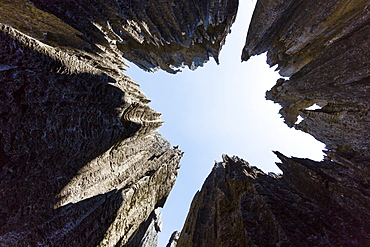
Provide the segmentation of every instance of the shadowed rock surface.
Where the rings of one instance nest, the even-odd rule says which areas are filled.
[[[170,239],[167,244],[166,247],[176,247],[178,243],[180,236],[180,232],[176,231],[174,231],[171,235]]]
[[[238,1],[84,1],[3,0],[0,4],[0,167],[0,244],[4,246],[155,246],[161,220],[155,209],[163,205],[175,181],[182,152],[168,143],[156,130],[161,125],[160,114],[148,107],[148,100],[134,81],[124,75],[125,64],[122,55],[146,70],[152,71],[160,68],[172,73],[185,64],[193,69],[200,66],[212,56],[216,59],[235,16]],[[217,163],[202,189],[196,196],[181,235],[174,233],[168,246],[288,246],[370,246],[369,179],[369,53],[369,2],[364,0],[352,1],[339,0],[327,1],[281,1],[265,0],[257,2],[242,59],[267,51],[270,66],[277,64],[282,76],[290,76],[289,80],[281,79],[265,96],[282,106],[281,113],[287,125],[307,132],[328,146],[326,161],[316,162],[306,159],[288,158],[277,152],[284,175],[265,174],[237,157],[224,156],[222,163]],[[315,110],[305,109],[317,103],[323,108]],[[305,119],[296,125],[298,114]]]
[[[161,214],[158,208],[156,210],[152,212],[152,213],[147,220],[140,225],[140,227],[136,233],[129,241],[125,246],[126,247],[152,247],[150,246],[157,247],[158,245],[158,232],[160,232],[162,228]]]
[[[369,61],[370,47],[370,5],[369,1],[349,1],[343,0],[323,1],[259,0],[256,5],[242,57],[245,61],[250,57],[267,51],[267,62],[272,66],[277,64],[282,76],[290,76],[290,79],[279,79],[276,85],[266,93],[266,98],[280,104],[283,108],[279,111],[288,126],[307,132],[326,144],[327,149],[324,161],[316,162],[308,159],[288,158],[276,151],[281,163],[277,164],[284,175],[266,174],[239,158],[224,156],[222,162],[216,164],[200,191],[195,195],[185,224],[182,230],[177,246],[356,246],[370,246],[370,180],[369,161],[370,136],[369,99],[370,65]],[[303,118],[303,122],[295,124],[299,115]],[[306,109],[317,103],[319,109]]]
[[[148,107],[149,102],[136,83],[123,73],[126,66],[123,56],[132,61],[145,70],[150,71],[162,69],[175,74],[178,67],[190,66],[191,70],[203,65],[212,56],[218,63],[218,54],[234,21],[238,5],[238,0],[206,1],[139,1],[135,0],[81,1],[5,0],[0,3],[0,101],[0,153],[1,177],[0,246],[156,246],[160,218],[154,210],[163,205],[175,181],[182,152],[176,148],[171,148],[169,142],[155,131],[161,126],[160,114]]]
[[[360,168],[347,160],[316,162],[308,159],[288,158],[277,152],[276,154],[282,160],[278,165],[285,175],[266,174],[257,168],[251,166],[245,161],[237,157],[223,156],[223,162],[216,163],[211,173],[206,180],[201,190],[195,196],[177,246],[327,246],[367,246],[370,242],[370,210],[369,171]]]
[[[258,1],[252,19],[242,57],[246,61],[251,55],[260,54],[267,51],[267,61],[270,66],[278,65],[278,69],[281,75],[291,77],[287,80],[280,79],[274,87],[266,93],[266,98],[280,104],[282,108],[280,112],[287,125],[311,134],[318,140],[326,144],[328,149],[335,152],[348,159],[367,166],[369,162],[370,134],[369,98],[370,66],[369,58],[370,50],[370,2],[365,0],[349,1],[345,0],[319,1]],[[312,110],[306,109],[315,104],[321,105],[321,109]],[[298,115],[305,119],[300,123],[296,124]]]
[[[347,37],[351,36],[362,28],[367,27],[369,20],[369,2],[365,0],[357,0],[353,1],[345,0],[332,0],[323,2],[318,0],[309,1],[297,0],[259,0],[256,4],[242,56],[243,61],[248,60],[250,56],[261,54],[267,52],[268,59],[267,61],[271,66],[278,65],[278,69],[282,76],[290,76],[297,72],[306,65],[317,58],[329,48],[338,45],[337,42]],[[366,44],[356,47],[363,49],[369,46]],[[364,33],[364,37],[368,34]]]
[[[11,1],[5,0],[0,9],[0,18],[3,23],[15,27],[25,34],[49,44],[58,44],[63,49],[67,47],[76,49],[85,56],[93,56],[96,63],[101,67],[107,67],[105,62],[100,62],[102,53],[105,60],[114,65],[109,67],[110,70],[122,70],[122,55],[143,69],[149,71],[161,69],[171,73],[176,73],[179,67],[189,66],[189,68],[194,69],[208,61],[211,56],[218,62],[219,53],[236,15],[239,0],[207,0],[195,1],[183,0],[177,1],[169,0],[108,0],[104,1],[96,0],[75,1],[71,0],[64,1],[34,0],[30,1],[20,0]],[[26,21],[30,25],[23,25]],[[109,53],[109,56],[103,55]]]
[[[0,4],[1,18],[7,17],[7,24],[0,24],[0,157],[0,246],[124,246],[136,233],[143,230],[142,223],[150,220],[155,209],[163,206],[176,179],[182,152],[176,148],[171,148],[170,143],[155,131],[161,126],[160,114],[148,107],[149,101],[132,79],[124,75],[118,66],[124,66],[123,60],[117,60],[110,51],[103,53],[84,52],[75,46],[80,40],[66,39],[65,45],[44,42],[42,38],[36,39],[20,31],[39,34],[43,32],[42,20],[50,20],[44,25],[57,29],[64,35],[70,35],[74,29],[55,17],[40,11],[28,3],[12,2],[20,15],[11,16],[17,12],[6,12],[12,5],[5,1]],[[26,13],[30,15],[29,22],[19,19]]]
[[[165,246],[168,247],[175,247],[177,246],[180,235],[180,232],[176,231],[174,231],[171,236],[167,245]]]

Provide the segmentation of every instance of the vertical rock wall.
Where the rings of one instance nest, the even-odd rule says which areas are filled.
[[[81,1],[5,0],[0,3],[0,157],[0,222],[0,244],[6,246],[146,246],[154,244],[160,225],[155,209],[163,205],[175,181],[182,152],[172,146],[155,131],[161,125],[160,114],[148,107],[148,100],[134,81],[124,75],[125,64],[122,55],[146,70],[152,71],[160,68],[175,74],[177,67],[188,66],[193,69],[200,66],[212,56],[216,59],[235,16],[238,2],[234,0],[212,1]],[[191,246],[366,246],[370,244],[369,181],[369,59],[369,2],[364,0],[300,1],[259,0],[256,6],[242,57],[245,61],[251,56],[268,51],[268,64],[277,65],[282,76],[290,76],[289,80],[280,79],[265,97],[282,105],[281,113],[287,125],[307,132],[326,144],[328,149],[326,160],[321,162],[295,158],[288,158],[277,152],[284,175],[265,174],[237,157],[224,156],[222,163],[217,163],[202,189],[195,197],[188,218],[179,239],[175,233],[170,245]],[[319,104],[322,109],[308,110],[312,104]],[[305,119],[296,125],[298,114]]]
[[[168,11],[168,18],[176,17],[180,27],[175,31],[167,29],[175,22],[168,23],[161,10],[172,7],[172,3],[142,1],[134,4],[130,1],[114,2],[18,1],[3,1],[0,6],[1,32],[1,156],[1,244],[7,246],[49,245],[56,246],[115,246],[133,242],[134,235],[142,223],[150,220],[153,209],[163,205],[176,178],[181,151],[170,147],[168,142],[155,132],[161,124],[160,115],[147,106],[148,100],[140,91],[138,85],[122,73],[125,65],[121,56],[125,54],[147,70],[159,67],[159,62],[168,72],[170,65],[178,66],[186,63],[194,68],[207,60],[210,55],[216,57],[235,15],[224,15],[228,11],[236,11],[235,3],[204,3],[194,6],[187,4]],[[203,38],[208,43],[199,45],[185,56],[190,45],[201,43]],[[180,11],[193,16],[190,23],[180,15]],[[169,49],[171,42],[177,44],[175,49]],[[154,60],[149,62],[142,62],[146,59]]]
[[[258,1],[249,30],[242,57],[245,61],[252,55],[267,52],[269,66],[279,65],[277,68],[282,76],[291,76],[288,80],[280,79],[274,87],[266,93],[266,98],[280,104],[282,108],[280,112],[288,126],[307,132],[326,144],[328,149],[336,152],[346,158],[365,165],[369,163],[370,140],[369,91],[370,65],[369,61],[370,47],[370,33],[369,29],[370,17],[370,3],[364,0],[350,1],[345,0],[319,1]],[[311,110],[305,109],[317,103],[322,109]],[[298,115],[304,119],[301,123],[296,124]]]
[[[369,172],[362,169],[347,160],[315,162],[308,159],[288,158],[277,152],[276,154],[282,160],[278,165],[285,175],[266,174],[257,168],[251,166],[245,161],[237,157],[223,156],[223,161],[216,164],[201,189],[195,196],[191,205],[189,213],[176,246],[231,246],[368,246],[370,242],[370,207],[368,184]]]
[[[195,195],[185,224],[176,246],[359,246],[370,246],[370,189],[369,151],[370,143],[369,91],[370,65],[369,60],[370,48],[369,37],[370,11],[370,3],[364,0],[354,1],[340,0],[324,1],[258,0],[253,16],[242,58],[247,61],[250,56],[267,52],[268,62],[271,66],[276,65],[281,75],[291,77],[287,79],[279,79],[276,85],[266,93],[266,98],[280,104],[282,108],[280,112],[288,126],[307,132],[326,144],[327,149],[324,161],[316,162],[308,159],[288,158],[276,151],[281,163],[277,164],[284,175],[266,174],[237,157],[224,156],[222,162],[216,164],[200,191]],[[301,123],[296,123],[298,115],[304,119]],[[317,103],[318,109],[306,109]]]
[[[81,51],[103,55],[109,53],[108,61],[122,69],[118,62],[122,55],[143,69],[149,71],[160,69],[173,73],[179,71],[178,67],[188,66],[191,70],[203,65],[211,56],[218,62],[219,53],[236,15],[239,0],[203,1],[182,0],[178,1],[159,0],[105,0],[61,1],[35,0],[29,1],[21,0],[9,1],[4,1],[0,18],[6,24],[17,27],[21,31],[48,44],[56,44],[75,48]],[[105,63],[99,63],[99,67],[107,67]],[[25,21],[29,22],[31,27],[23,25]],[[31,28],[37,24],[38,28]]]
[[[177,67],[189,66],[192,70],[204,64],[212,56],[218,62],[218,54],[234,20],[238,4],[238,0],[208,1],[157,1],[127,0],[113,1],[5,0],[0,3],[0,166],[0,246],[156,246],[156,234],[160,229],[160,217],[155,209],[163,205],[175,181],[182,153],[155,131],[161,126],[160,114],[148,107],[149,101],[141,91],[137,83],[123,73],[126,66],[123,56],[145,70],[152,71],[160,68],[172,73],[178,72]]]
[[[168,142],[155,131],[161,125],[160,114],[146,106],[149,101],[140,91],[139,86],[128,77],[123,75],[113,77],[103,73],[97,75],[76,56],[60,51],[59,61],[50,57],[48,53],[57,53],[52,46],[45,45],[3,24],[1,34],[1,44],[0,59],[2,63],[0,72],[1,112],[0,132],[1,140],[1,183],[1,212],[0,243],[4,246],[109,246],[124,245],[142,223],[147,219],[154,209],[163,205],[175,181],[182,152],[176,148],[171,148]],[[77,66],[70,68],[62,62],[67,60]],[[86,70],[76,72],[79,65]]]

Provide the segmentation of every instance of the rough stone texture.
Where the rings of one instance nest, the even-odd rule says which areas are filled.
[[[223,162],[216,163],[211,173],[206,180],[201,190],[195,196],[177,246],[234,246],[368,246],[370,242],[370,209],[369,172],[344,159],[334,162],[330,161],[316,162],[308,159],[288,158],[277,152],[278,157],[283,161],[277,164],[285,175],[266,174],[257,168],[251,166],[245,161],[237,157],[223,156]]]
[[[276,151],[281,163],[277,164],[284,175],[266,174],[237,157],[223,156],[223,162],[217,163],[201,189],[194,197],[186,222],[182,230],[177,246],[357,246],[370,246],[370,173],[369,169],[370,155],[370,134],[369,99],[370,65],[369,61],[370,47],[370,2],[363,0],[354,1],[346,0],[319,1],[265,0],[258,0],[252,19],[242,59],[247,60],[250,56],[267,52],[267,62],[272,66],[277,64],[281,75],[291,77],[287,79],[279,79],[276,85],[266,93],[266,98],[280,104],[282,108],[280,112],[288,126],[307,132],[326,144],[327,149],[324,161],[316,162],[308,159],[288,158]],[[320,105],[320,109],[312,110],[306,109],[315,104]],[[303,122],[296,124],[298,115],[303,116]]]
[[[370,161],[369,157],[370,139],[369,93],[370,69],[369,55],[370,51],[370,3],[366,0],[351,1],[347,0],[317,1],[286,1],[265,0],[258,1],[249,30],[246,45],[243,52],[243,59],[247,60],[250,56],[268,51],[268,62],[271,66],[278,64],[278,69],[282,76],[291,76],[288,80],[280,79],[274,87],[266,94],[266,98],[280,104],[282,108],[280,112],[288,126],[307,132],[325,144],[329,150],[334,151],[346,158],[361,164],[368,165]],[[315,110],[305,109],[315,104],[319,104],[323,108]],[[304,119],[301,123],[295,124],[299,115]]]
[[[135,235],[141,224],[150,218],[154,210],[163,205],[175,181],[182,152],[176,148],[171,148],[170,143],[155,131],[161,125],[160,114],[148,107],[148,100],[134,81],[117,70],[109,52],[103,57],[94,60],[94,55],[85,57],[72,46],[68,47],[46,44],[23,33],[10,26],[1,24],[0,39],[0,175],[0,246],[123,246]],[[99,62],[108,61],[104,68],[99,66]],[[36,28],[31,22],[28,27]],[[1,9],[7,4],[2,2]]]
[[[148,107],[149,101],[141,91],[138,85],[123,73],[126,66],[123,56],[150,72],[160,68],[172,73],[178,72],[177,67],[189,66],[192,70],[202,65],[212,56],[218,63],[218,55],[236,15],[238,0],[205,1],[131,0],[86,1],[58,0],[5,0],[0,3],[0,158],[0,222],[0,246],[156,246],[156,234],[160,229],[157,215],[154,210],[163,205],[175,181],[182,152],[176,148],[171,148],[168,142],[155,131],[161,125],[160,114]]]
[[[145,222],[143,222],[137,232],[132,239],[130,239],[128,243],[124,246],[127,247],[157,247],[158,245],[158,232],[160,232],[162,228],[161,214],[159,210],[160,209],[156,209]]]
[[[175,247],[177,246],[180,235],[180,232],[176,231],[174,231],[171,236],[167,245],[165,246],[168,247]]]
[[[93,56],[95,61],[101,67],[106,67],[106,61],[116,66],[109,65],[109,69],[122,70],[121,55],[145,70],[154,71],[160,68],[172,73],[177,73],[177,67],[189,66],[192,70],[202,65],[212,57],[218,62],[218,55],[233,22],[234,22],[238,5],[238,0],[204,0],[198,1],[180,0],[176,1],[172,0],[84,0],[80,1],[68,0],[29,0],[6,0],[1,3],[0,12],[0,21],[14,27],[25,34],[49,44],[58,44],[64,50],[65,46],[79,50],[85,56]],[[99,62],[101,54],[111,53],[109,57],[104,56],[105,62]],[[25,20],[30,25],[24,26]]]
[[[370,13],[369,4],[368,0],[332,0],[323,2],[319,0],[306,1],[302,0],[258,0],[254,11],[242,57],[244,61],[248,60],[250,56],[257,55],[267,51],[268,63],[272,66],[278,64],[278,68],[282,76],[290,76],[297,72],[304,66],[316,58],[329,47],[336,46],[336,42],[351,35],[363,27],[367,27]]]

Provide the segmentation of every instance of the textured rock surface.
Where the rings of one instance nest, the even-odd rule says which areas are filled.
[[[117,65],[123,65],[108,52],[103,56],[89,53],[85,56],[73,46],[60,46],[56,44],[46,44],[23,33],[8,25],[1,24],[0,39],[0,158],[0,246],[124,246],[138,231],[143,222],[151,220],[154,209],[163,205],[175,181],[182,152],[176,148],[171,148],[170,143],[155,131],[161,125],[160,114],[148,107],[148,100],[135,82],[117,69]],[[39,31],[34,24],[25,22],[23,28],[29,27],[33,33]],[[74,30],[59,20],[50,18],[67,28]],[[6,5],[6,1],[1,3],[1,12]],[[51,28],[60,28],[59,24]]]
[[[123,56],[132,61],[145,70],[152,71],[160,68],[172,73],[177,72],[177,67],[189,66],[192,70],[202,65],[212,57],[218,62],[218,55],[236,15],[238,0],[206,1],[148,1],[138,0],[80,1],[6,0],[0,2],[0,92],[1,96],[0,121],[1,190],[0,207],[0,245],[19,246],[156,246],[156,233],[160,230],[159,217],[154,209],[163,205],[175,181],[182,152],[176,148],[171,148],[168,142],[155,131],[161,125],[160,114],[147,107],[148,100],[134,81],[124,75],[125,65]]]
[[[160,114],[147,107],[148,100],[135,82],[123,74],[125,66],[122,55],[146,70],[152,71],[160,68],[172,73],[179,67],[186,65],[193,69],[203,64],[211,55],[215,60],[235,17],[237,1],[112,1],[81,1],[5,0],[0,3],[0,167],[0,245],[10,246],[155,246],[156,232],[160,230],[160,221],[155,209],[163,205],[175,180],[181,153],[155,131],[161,125]],[[224,157],[224,161],[217,164],[195,199],[181,235],[174,234],[168,246],[288,246],[370,246],[369,179],[369,72],[369,2],[364,0],[294,1],[259,0],[257,4],[243,53],[243,59],[267,51],[270,66],[277,64],[282,76],[291,76],[289,80],[280,79],[266,97],[282,105],[281,113],[288,125],[307,132],[325,143],[329,150],[325,161],[317,162],[305,159],[288,158],[277,152],[284,175],[267,175],[238,158]],[[316,110],[305,109],[317,103],[323,108]],[[299,124],[295,124],[298,114],[305,119]]]
[[[266,93],[266,98],[280,104],[282,108],[280,112],[288,126],[307,132],[326,144],[327,149],[324,161],[316,162],[308,159],[288,158],[276,152],[281,161],[278,165],[284,175],[266,174],[237,157],[223,156],[223,162],[217,163],[200,191],[195,195],[185,224],[176,246],[370,246],[370,241],[370,173],[369,169],[370,155],[370,134],[369,99],[370,65],[369,61],[370,47],[369,39],[370,7],[369,1],[354,1],[340,0],[326,1],[258,0],[243,53],[242,59],[247,60],[250,56],[267,52],[268,63],[272,66],[277,64],[281,75],[290,76],[289,80],[279,79],[276,85]],[[306,109],[315,104],[320,105],[319,109],[314,110]],[[295,124],[299,115],[304,119],[301,123]]]
[[[180,232],[176,231],[174,231],[171,236],[167,245],[165,246],[168,247],[175,247],[177,246],[180,235]]]
[[[249,166],[247,162],[236,157],[223,156],[223,162],[217,163],[206,180],[201,190],[195,196],[177,246],[368,246],[370,242],[370,210],[369,171],[360,168],[347,160],[315,162],[308,159],[288,158],[277,152],[282,162],[278,165],[285,175],[266,174],[257,168]]]
[[[141,224],[140,227],[134,237],[130,239],[128,243],[124,246],[127,247],[157,247],[158,245],[158,232],[160,232],[162,228],[161,214],[158,208],[148,217],[150,218]]]
[[[238,5],[238,0],[211,0],[193,1],[183,0],[179,1],[167,0],[111,0],[103,1],[97,0],[89,1],[85,0],[81,1],[18,0],[12,1],[8,0],[1,3],[0,12],[1,22],[12,26],[30,36],[49,44],[56,44],[60,46],[78,49],[84,56],[93,56],[95,61],[101,67],[105,67],[108,60],[110,65],[109,70],[122,69],[121,55],[146,70],[153,71],[160,68],[174,74],[178,67],[188,66],[192,69],[202,65],[213,56],[218,63],[218,55],[233,22],[234,22]],[[100,62],[101,58],[100,54],[110,53],[109,57],[104,56],[104,62]],[[25,20],[30,25],[24,25]]]
[[[291,76],[320,55],[339,41],[351,35],[360,29],[368,25],[370,12],[368,0],[357,0],[353,1],[345,0],[332,0],[323,2],[318,0],[309,1],[297,0],[299,1],[287,0],[258,0],[254,11],[242,57],[243,60],[248,60],[250,56],[257,55],[267,51],[268,53],[268,63],[272,66],[278,63],[278,68],[283,76]],[[365,44],[361,44],[361,49]]]
[[[349,1],[345,0],[321,1],[273,1],[258,1],[249,30],[246,45],[243,52],[243,59],[246,60],[252,55],[268,52],[268,63],[272,66],[278,63],[278,68],[283,76],[291,76],[288,80],[280,79],[274,87],[267,93],[266,97],[282,106],[281,113],[288,126],[307,132],[326,144],[328,149],[336,152],[346,158],[365,165],[369,165],[370,141],[369,91],[370,71],[369,55],[370,51],[370,4],[368,0]],[[315,110],[305,109],[315,104],[319,104],[323,108]],[[299,115],[305,119],[301,123],[295,124]]]

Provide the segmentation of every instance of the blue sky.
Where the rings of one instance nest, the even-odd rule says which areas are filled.
[[[278,73],[266,64],[266,55],[254,56],[247,62],[241,63],[241,54],[255,2],[250,0],[241,0],[237,17],[220,55],[220,65],[217,66],[213,59],[203,67],[193,71],[186,69],[182,72],[174,75],[161,71],[153,73],[144,72],[131,63],[127,73],[132,78],[139,83],[143,91],[151,101],[150,106],[157,111],[162,113],[164,124],[158,131],[174,145],[178,145],[181,150],[185,152],[177,181],[162,211],[163,215],[163,228],[159,241],[159,247],[165,247],[171,234],[175,230],[181,230],[191,202],[194,195],[201,187],[216,161],[221,161],[221,154],[236,155],[265,171],[280,172],[275,164],[278,160],[271,150],[277,150],[288,156],[307,158],[322,160],[324,145],[305,133],[287,127],[278,113],[280,107],[272,102],[265,100],[265,92],[271,88],[279,77]]]

